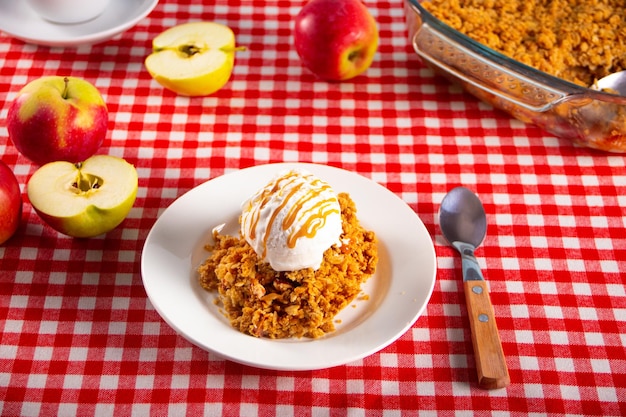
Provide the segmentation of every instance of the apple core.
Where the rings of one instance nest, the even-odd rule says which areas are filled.
[[[78,163],[76,166],[78,170],[78,174],[76,180],[72,182],[70,190],[78,194],[84,194],[94,190],[98,189],[102,186],[104,182],[102,178],[98,176],[87,173],[81,172],[82,163]]]
[[[178,48],[179,51],[185,56],[189,57],[201,52],[202,49],[195,45],[191,44],[192,45],[184,45]]]

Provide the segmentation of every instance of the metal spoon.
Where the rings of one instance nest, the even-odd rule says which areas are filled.
[[[479,198],[471,191],[464,187],[456,187],[445,196],[440,206],[439,215],[440,227],[444,236],[448,241],[462,255],[462,266],[465,295],[472,336],[472,340],[476,362],[479,386],[486,389],[502,388],[508,385],[510,381],[509,375],[496,323],[494,310],[490,300],[487,286],[474,253],[475,249],[481,244],[485,236],[487,225],[485,211]]]
[[[592,87],[593,89],[601,91],[602,90],[611,90],[618,94],[618,95],[626,97],[626,71],[622,71],[613,73],[598,80]]]

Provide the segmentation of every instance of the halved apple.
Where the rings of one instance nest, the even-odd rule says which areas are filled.
[[[235,52],[246,48],[235,47],[235,35],[229,27],[215,22],[191,22],[172,27],[159,34],[153,41],[153,53],[146,58],[145,65],[148,71],[155,80],[163,86],[179,94],[189,96],[204,96],[212,94],[221,88],[228,82],[233,69]]]
[[[74,237],[93,237],[110,231],[116,227],[126,218],[135,201],[138,187],[138,178],[136,169],[122,158],[106,155],[98,155],[76,164],[64,161],[51,162],[40,167],[32,176],[27,185],[27,194],[32,205],[43,221],[59,232]]]

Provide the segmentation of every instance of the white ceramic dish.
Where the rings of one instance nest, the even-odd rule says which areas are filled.
[[[60,24],[47,21],[42,18],[23,1],[9,0],[0,0],[0,31],[28,43],[48,46],[71,47],[87,44],[93,44],[107,40],[131,28],[150,13],[157,4],[159,0],[113,0],[103,13],[90,21],[74,24]]]
[[[236,362],[261,368],[280,370],[309,370],[326,368],[343,364],[363,358],[387,346],[407,331],[423,312],[431,296],[436,276],[436,259],[432,239],[424,225],[412,209],[388,189],[358,174],[332,167],[314,164],[284,163],[263,165],[236,171],[203,183],[180,197],[162,213],[147,237],[142,254],[141,267],[144,286],[151,303],[168,324],[193,344]],[[214,227],[225,223],[222,233],[237,234],[241,203],[281,170],[295,167],[305,169],[325,180],[338,192],[348,192],[356,204],[358,216],[363,226],[376,232],[379,242],[379,261],[377,272],[361,287],[370,300],[357,299],[336,316],[341,322],[334,331],[319,339],[268,340],[243,334],[231,327],[227,319],[214,303],[216,295],[203,290],[198,283],[196,268],[209,256],[203,246],[212,241],[211,232]]]

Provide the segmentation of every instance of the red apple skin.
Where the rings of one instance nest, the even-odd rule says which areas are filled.
[[[320,78],[330,81],[343,81],[354,77],[362,73],[370,67],[378,47],[379,35],[376,21],[365,5],[361,0],[311,0],[300,10],[295,20],[294,34],[295,48],[302,61],[303,65]]]
[[[13,172],[4,162],[0,161],[0,245],[4,243],[14,235],[20,224],[22,213],[23,203],[19,183]]]
[[[75,163],[82,161],[93,155],[101,146],[106,136],[108,125],[108,113],[105,102],[96,87],[87,81],[76,77],[49,76],[34,80],[25,86],[10,105],[7,115],[7,128],[10,138],[20,153],[38,165],[60,160]]]

